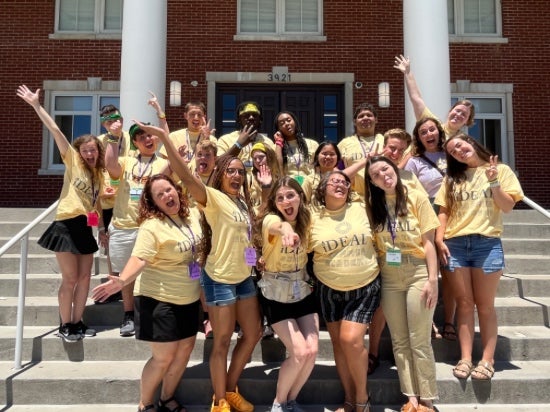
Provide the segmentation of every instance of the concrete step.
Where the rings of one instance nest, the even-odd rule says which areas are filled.
[[[521,223],[511,222],[505,224],[503,234],[503,238],[531,238],[535,239],[540,238],[548,238],[550,230],[550,222],[546,222],[542,223]]]
[[[7,220],[6,221],[4,217],[0,217],[0,237],[10,239],[26,227],[33,219],[27,220]],[[47,219],[37,224],[29,233],[29,242],[31,238],[38,239],[44,232],[53,220],[53,216],[51,219]],[[4,209],[0,209],[0,213],[2,213]],[[0,244],[5,244],[5,241]],[[39,215],[37,214],[35,217]]]
[[[125,361],[147,360],[150,355],[148,344],[131,337],[120,337],[118,326],[113,328],[96,327],[97,335],[72,344],[63,343],[55,334],[58,328],[51,326],[29,326],[24,328],[23,351],[23,359],[27,361],[60,361],[64,360],[81,361],[107,361],[113,359]],[[541,360],[550,359],[550,329],[544,326],[500,326],[495,359],[501,361]],[[280,362],[285,359],[286,353],[284,346],[278,339],[262,339],[256,347],[251,359],[256,362]],[[435,338],[432,343],[436,360],[450,362],[458,360],[460,356],[459,343]],[[5,360],[14,359],[14,354],[16,330],[15,326],[2,326],[0,330],[0,358]],[[191,359],[198,361],[208,361],[212,348],[212,339],[204,339],[204,334],[199,332]],[[332,346],[327,332],[321,329],[320,335],[318,360],[333,360]],[[381,360],[390,360],[392,356],[391,339],[386,329],[381,339],[379,356]],[[480,336],[477,332],[474,341],[474,357],[480,357],[479,349],[481,345]],[[365,336],[365,345],[368,346],[368,336]],[[237,343],[236,337],[233,338],[232,345]]]
[[[530,255],[512,254],[507,254],[505,257],[505,266],[504,273],[528,275],[533,274],[550,274],[550,256],[547,254]]]
[[[43,253],[33,254],[29,254],[27,258],[27,273],[60,273],[60,271],[54,253],[43,249]],[[20,270],[20,265],[21,257],[19,252],[15,254],[5,254],[0,259],[0,274],[18,274]],[[99,266],[99,273],[107,274],[107,265],[104,257],[100,257],[98,262]],[[96,273],[94,267],[91,273]]]
[[[138,394],[139,379],[144,362],[140,361],[74,362],[60,362],[51,361],[27,365],[24,370],[6,374],[4,380],[10,389],[11,403],[19,405],[53,405],[98,404],[110,400],[125,404],[135,404]],[[550,403],[550,361],[519,361],[515,362],[495,362],[496,373],[491,382],[459,381],[451,375],[454,363],[435,363],[441,404],[525,404]],[[317,362],[311,375],[297,400],[304,405],[337,405],[342,402],[343,392],[333,362]],[[270,405],[275,393],[279,364],[267,364],[249,363],[241,376],[239,387],[242,394],[255,405]],[[212,393],[208,364],[190,362],[175,395],[184,405],[209,405]],[[369,390],[373,405],[400,405],[406,400],[400,392],[396,368],[384,362],[369,379]]]
[[[547,238],[504,238],[502,239],[504,254],[506,258],[509,254],[514,254],[537,255],[546,254],[550,249],[550,238],[546,237]]]
[[[31,297],[31,296],[36,297],[42,296],[47,297],[56,296],[61,282],[61,275],[45,273],[46,274],[27,274],[26,283],[26,296]],[[19,280],[19,275],[9,274],[2,274],[0,282],[1,286],[0,291],[0,296],[6,297],[8,296],[13,297],[18,296]],[[107,278],[103,275],[91,277],[90,290],[101,283],[102,280]]]
[[[500,325],[517,326],[523,325],[530,326],[548,325],[548,307],[550,303],[550,298],[538,297],[528,297],[524,298],[514,297],[496,298],[495,305]],[[27,297],[24,317],[26,326],[54,326],[58,324],[58,310],[57,297]],[[115,302],[99,305],[94,305],[92,300],[88,298],[88,303],[84,315],[84,320],[87,325],[119,326],[123,315],[122,302]],[[17,297],[5,297],[0,299],[0,326],[15,326]],[[438,323],[441,318],[442,307],[437,307],[435,318]]]
[[[37,243],[39,238],[38,236],[33,236],[28,238],[28,253],[33,255],[40,254],[48,254],[47,250],[43,248]],[[19,255],[21,250],[21,244],[22,243],[18,242],[11,247],[10,247],[6,253]],[[0,239],[0,245],[6,244],[12,237],[1,236]],[[53,254],[52,252],[52,256],[55,257]]]
[[[544,274],[532,275],[504,274],[501,278],[498,289],[497,294],[498,297],[509,297],[513,296],[526,297],[524,296],[533,297],[546,297],[550,296],[550,275],[542,275]]]
[[[530,209],[516,209],[509,213],[503,213],[503,222],[506,224],[510,222],[523,223],[529,222],[534,223],[548,223],[549,219],[537,211]]]

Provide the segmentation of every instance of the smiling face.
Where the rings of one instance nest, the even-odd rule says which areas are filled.
[[[446,142],[446,150],[453,158],[462,163],[466,164],[470,167],[474,167],[478,166],[479,158],[474,148],[471,144],[464,140],[460,138],[452,138]]]
[[[377,123],[377,120],[373,112],[367,109],[364,109],[359,112],[354,120],[355,129],[358,136],[364,136],[369,137],[375,135],[375,127]]]
[[[388,194],[394,194],[397,183],[397,174],[395,170],[389,162],[383,160],[372,163],[368,168],[368,173],[371,180],[373,184],[383,190]]]
[[[387,140],[383,150],[384,155],[394,162],[396,165],[400,161],[404,153],[408,146],[406,142],[398,138],[394,137],[389,137]]]
[[[141,154],[145,156],[153,156],[157,149],[157,138],[153,135],[142,132],[137,132],[133,140],[134,144]]]
[[[325,195],[325,201],[327,209],[336,209],[344,205],[347,201],[348,195],[350,188],[350,184],[342,174],[338,173],[332,173],[328,178]]]
[[[277,121],[277,125],[278,129],[283,135],[286,140],[294,140],[296,131],[296,125],[294,120],[290,114],[286,113],[279,114]]]
[[[244,181],[246,172],[243,164],[239,159],[235,159],[230,162],[222,177],[221,190],[225,193],[230,195],[237,196],[239,193]]]
[[[277,209],[282,215],[287,222],[295,222],[299,211],[300,201],[301,203],[300,195],[292,188],[288,186],[281,186],[277,191],[275,195],[275,201]]]
[[[426,151],[427,152],[439,152],[439,142],[441,138],[439,131],[436,124],[432,120],[428,120],[418,128],[418,136]]]
[[[185,118],[187,122],[188,130],[192,132],[199,132],[201,126],[205,125],[205,114],[201,108],[197,106],[191,105],[188,109],[184,114],[184,118]]]
[[[197,151],[195,155],[196,159],[196,165],[197,171],[200,175],[207,176],[211,174],[214,169],[216,160],[216,155],[213,149],[204,149],[202,148]]]
[[[463,104],[459,104],[452,108],[448,115],[447,122],[448,126],[453,130],[456,131],[463,127],[468,121],[471,112],[470,108]]]
[[[320,168],[321,173],[333,170],[337,164],[337,154],[333,145],[327,143],[321,150],[318,155],[318,161]]]
[[[180,208],[180,203],[178,194],[174,186],[168,181],[163,179],[159,179],[154,181],[151,185],[151,195],[152,199],[155,204],[161,211],[167,215],[177,215]]]
[[[96,142],[90,141],[91,142],[81,144],[79,148],[79,152],[81,157],[87,166],[88,168],[92,169],[96,167],[99,157],[99,151]]]

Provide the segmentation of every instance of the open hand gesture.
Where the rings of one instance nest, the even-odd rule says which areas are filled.
[[[399,70],[405,75],[409,73],[410,71],[410,60],[402,55],[400,55],[395,57],[394,66],[393,65],[394,68]]]
[[[272,176],[270,168],[266,165],[261,165],[259,168],[257,175],[257,179],[259,183],[263,186],[267,186],[271,185],[272,181]]]
[[[40,105],[39,99],[40,89],[38,89],[34,92],[32,92],[26,85],[23,85],[19,86],[16,93],[18,97],[22,99],[32,107],[36,107]]]

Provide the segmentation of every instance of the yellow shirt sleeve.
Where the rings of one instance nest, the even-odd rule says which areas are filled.
[[[283,221],[280,217],[274,214],[270,214],[264,217],[262,224],[262,238],[263,240],[262,255],[264,257],[266,270],[270,272],[282,272],[295,271],[304,267],[307,262],[307,255],[304,246],[304,241],[301,242],[297,249],[282,246],[281,236],[270,235],[269,230],[272,225]]]

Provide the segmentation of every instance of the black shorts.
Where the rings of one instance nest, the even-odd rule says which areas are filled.
[[[43,234],[38,241],[39,245],[53,252],[68,252],[81,255],[92,254],[98,251],[98,246],[91,227],[87,225],[87,217],[83,215],[78,216],[70,219],[56,221],[52,222]]]
[[[312,293],[300,301],[292,303],[282,303],[267,299],[259,292],[259,298],[263,314],[271,325],[286,319],[297,319],[306,315],[316,313],[317,309],[315,297],[314,293]]]
[[[135,333],[136,339],[145,341],[156,342],[172,342],[188,338],[196,335],[199,328],[199,314],[200,300],[186,305],[179,305],[167,302],[162,302],[147,296],[134,296],[135,313],[134,317],[135,325]]]
[[[107,230],[112,219],[113,213],[113,208],[108,208],[110,209],[103,209],[102,212],[103,227]]]

